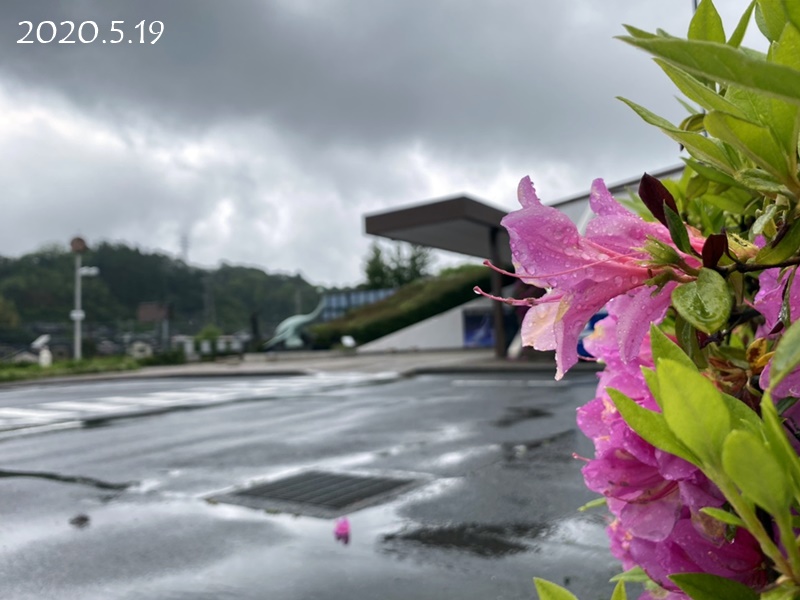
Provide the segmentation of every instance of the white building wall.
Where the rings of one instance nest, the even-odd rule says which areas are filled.
[[[376,352],[399,351],[460,349],[464,348],[464,319],[463,314],[465,310],[480,309],[491,310],[492,301],[484,297],[480,297],[450,310],[358,347],[359,352]],[[504,293],[510,293],[512,288],[508,287]]]

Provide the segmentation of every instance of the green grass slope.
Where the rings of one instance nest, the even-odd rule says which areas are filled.
[[[465,265],[457,268],[445,270],[438,276],[415,281],[401,288],[392,296],[382,301],[352,311],[340,319],[308,327],[316,349],[329,349],[338,345],[342,336],[350,335],[361,345],[458,306],[475,298],[473,289],[476,285],[486,290],[490,290],[490,269],[481,265]]]

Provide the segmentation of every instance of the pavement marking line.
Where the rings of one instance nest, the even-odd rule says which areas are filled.
[[[0,408],[0,419],[9,418],[16,419],[20,419],[32,421],[46,421],[55,419],[58,420],[68,418],[74,418],[76,413],[68,411],[59,411],[15,408]]]
[[[83,402],[77,401],[61,401],[42,404],[36,406],[42,406],[57,410],[63,409],[84,412],[117,412],[127,407],[117,404],[110,404],[99,402],[87,401]]]
[[[180,402],[180,401],[172,399],[163,399],[139,397],[105,397],[101,399],[105,402],[113,402],[118,403],[119,407],[124,408],[124,403],[131,407],[140,406],[167,406],[174,405]]]

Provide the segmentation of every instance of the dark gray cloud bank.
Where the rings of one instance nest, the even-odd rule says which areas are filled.
[[[543,198],[551,200],[586,189],[595,176],[614,181],[680,162],[676,145],[642,122],[614,97],[624,95],[675,121],[684,115],[667,80],[645,55],[611,38],[622,33],[622,22],[683,35],[692,13],[691,0],[312,0],[4,0],[0,7],[0,180],[3,202],[0,255],[17,255],[52,242],[65,243],[78,231],[89,240],[107,239],[178,254],[181,235],[189,235],[191,262],[210,266],[224,260],[302,274],[312,281],[329,284],[357,283],[369,240],[362,233],[362,214],[465,191],[512,210],[517,180],[529,173]],[[100,34],[93,44],[17,44],[28,30],[18,22],[67,21],[96,21]],[[142,20],[165,23],[159,42],[140,44],[133,26]],[[727,0],[720,8],[730,30],[747,0]],[[136,42],[109,44],[111,20],[124,20],[123,31]],[[58,40],[68,31],[60,25]]]

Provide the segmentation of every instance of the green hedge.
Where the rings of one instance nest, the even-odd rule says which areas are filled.
[[[476,285],[486,290],[490,289],[490,269],[480,265],[466,265],[461,267],[444,271],[439,276],[413,282],[399,289],[394,295],[381,301],[350,312],[343,318],[309,327],[315,349],[328,349],[338,345],[342,336],[349,335],[360,345],[379,338],[468,302],[476,297],[473,289]]]

